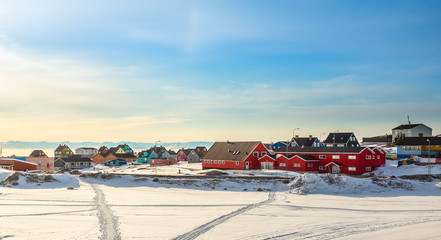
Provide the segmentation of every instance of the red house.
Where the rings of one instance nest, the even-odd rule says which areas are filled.
[[[180,161],[188,161],[188,155],[191,153],[192,149],[180,149],[177,154],[177,160]]]
[[[258,159],[269,154],[268,150],[262,143],[257,141],[249,142],[232,142],[228,141],[226,142],[215,142],[202,159],[202,165],[203,169],[217,168],[220,169],[260,169],[262,162]]]
[[[307,147],[303,148],[293,147],[289,147],[287,148],[280,148],[276,150],[276,154],[281,154],[286,156],[303,155],[309,155],[319,160],[318,167],[318,171],[321,173],[340,173],[357,175],[372,171],[377,167],[385,163],[385,152],[378,150],[362,147]],[[283,159],[279,156],[276,160],[280,159],[279,168],[282,168]],[[288,159],[288,165],[291,163]],[[311,159],[310,157],[306,157]]]
[[[25,161],[12,158],[0,158],[0,168],[2,168],[10,170],[20,171],[37,170],[37,164],[32,162],[27,162]]]

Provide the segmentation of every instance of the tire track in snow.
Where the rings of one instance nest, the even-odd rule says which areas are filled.
[[[268,195],[268,199],[258,203],[248,205],[244,207],[230,213],[217,218],[192,230],[186,233],[173,238],[172,240],[188,240],[195,239],[210,230],[226,221],[243,213],[258,207],[262,206],[271,202],[275,200],[276,196],[276,192],[278,187],[278,182],[274,183],[271,191]]]
[[[118,220],[113,214],[109,207],[105,201],[105,196],[103,192],[94,184],[90,184],[95,191],[96,195],[94,199],[95,203],[98,213],[98,217],[100,224],[100,229],[101,235],[100,239],[107,240],[120,240],[121,238],[118,226]]]

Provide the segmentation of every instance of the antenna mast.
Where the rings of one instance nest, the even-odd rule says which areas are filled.
[[[411,123],[409,116],[407,116],[409,126]]]

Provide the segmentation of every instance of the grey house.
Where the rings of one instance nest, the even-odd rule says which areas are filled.
[[[55,160],[54,164],[55,170],[68,169],[80,169],[92,167],[92,161],[90,158],[84,157],[80,155],[73,155],[66,158],[59,158]]]

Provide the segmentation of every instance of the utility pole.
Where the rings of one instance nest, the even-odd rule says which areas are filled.
[[[430,146],[431,148],[430,143],[431,145],[430,139],[427,139],[428,143],[429,143],[428,150],[428,174],[431,174],[431,170],[430,157],[431,153],[430,155]]]

